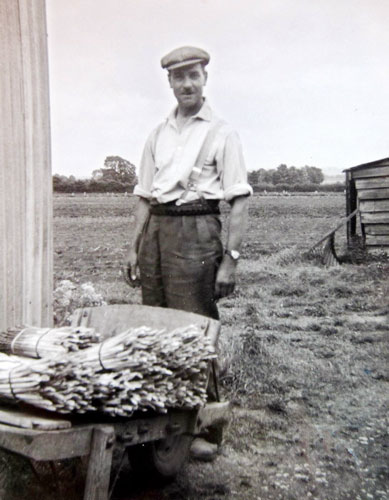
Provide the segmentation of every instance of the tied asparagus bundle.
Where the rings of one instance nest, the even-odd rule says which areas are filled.
[[[169,408],[197,408],[206,402],[207,361],[216,358],[213,346],[195,325],[170,331],[154,330],[144,327],[129,330],[107,340],[99,348],[95,346],[87,351],[75,355],[86,366],[92,366],[101,374],[96,380],[102,393],[98,397],[100,411],[113,415],[126,416],[131,415],[134,411],[152,409],[156,411],[165,411]]]
[[[54,328],[22,327],[20,328],[14,328],[0,334],[0,350],[7,353],[34,358],[40,358],[51,357],[56,355],[88,348],[93,344],[100,342],[100,335],[96,333],[94,328],[79,327],[75,328],[70,327]]]
[[[215,357],[214,348],[198,327],[190,326],[172,331],[150,329],[145,327],[130,329],[101,343],[80,351],[67,353],[59,358],[35,360],[2,354],[0,358],[0,396],[10,399],[16,399],[46,409],[62,413],[96,411],[115,416],[130,416],[135,411],[153,410],[163,412],[175,407],[194,408],[201,406],[206,401],[207,362]]]
[[[89,369],[80,369],[75,373],[70,360],[56,358],[52,360],[46,359],[39,360],[26,358],[0,353],[0,397],[14,402],[19,401],[51,411],[56,411],[62,413],[68,413],[76,410],[81,413],[95,409],[91,404],[94,392],[90,380],[93,375],[93,371]]]

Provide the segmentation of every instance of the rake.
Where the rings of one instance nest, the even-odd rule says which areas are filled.
[[[332,230],[325,235],[308,250],[307,255],[317,258],[321,261],[321,263],[327,267],[334,267],[340,265],[340,261],[336,253],[335,246],[335,233],[345,224],[359,213],[359,207],[349,215],[338,224],[335,229]]]

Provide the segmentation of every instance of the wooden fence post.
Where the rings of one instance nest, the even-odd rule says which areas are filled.
[[[52,191],[51,168],[47,38],[45,0],[0,0],[0,215],[0,331],[18,324],[48,326],[52,325],[52,263],[53,259],[52,238]]]
[[[346,216],[348,216],[357,209],[357,200],[356,195],[355,182],[352,177],[352,173],[350,171],[346,171]],[[353,237],[356,233],[356,217],[350,219],[347,223],[347,244],[349,248]]]

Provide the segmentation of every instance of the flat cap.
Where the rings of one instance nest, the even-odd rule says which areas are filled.
[[[162,68],[169,70],[168,71],[182,67],[198,63],[201,63],[205,65],[210,61],[210,56],[207,52],[202,49],[194,47],[189,46],[185,46],[173,50],[161,59],[161,64]]]

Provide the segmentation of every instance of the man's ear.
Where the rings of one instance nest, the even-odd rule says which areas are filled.
[[[204,86],[205,86],[207,82],[208,74],[205,70],[203,70],[204,74]]]
[[[171,75],[169,71],[167,75],[168,79],[170,88],[172,88],[171,79]]]

